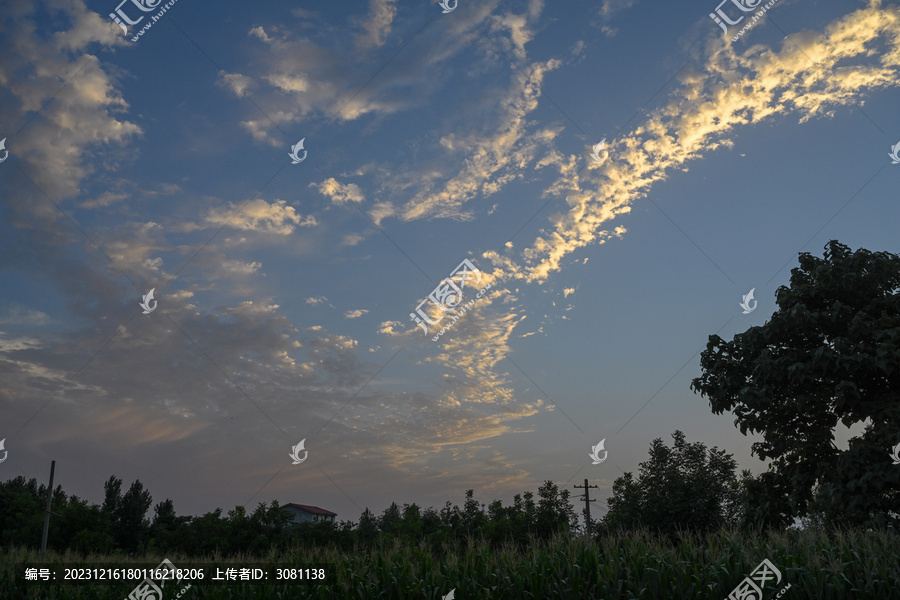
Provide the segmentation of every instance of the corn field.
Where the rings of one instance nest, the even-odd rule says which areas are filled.
[[[43,561],[34,550],[8,549],[0,556],[0,600],[124,600],[134,587],[133,583],[110,586],[42,584],[24,582],[24,566],[38,563],[95,564],[158,563],[166,557],[177,566],[202,562],[210,565],[264,563],[288,568],[316,562],[332,565],[333,582],[326,585],[257,585],[193,583],[180,600],[271,599],[438,600],[454,589],[456,600],[604,599],[726,600],[734,588],[766,558],[781,572],[782,580],[765,586],[763,599],[771,600],[784,590],[783,600],[855,598],[885,600],[900,597],[900,538],[894,532],[856,531],[828,534],[804,530],[767,535],[721,532],[671,543],[640,532],[603,537],[599,542],[564,536],[520,550],[511,545],[495,548],[478,541],[447,547],[438,555],[425,546],[395,543],[381,549],[348,553],[333,549],[310,549],[287,554],[271,553],[267,556],[206,557],[164,556],[121,557],[48,553]]]

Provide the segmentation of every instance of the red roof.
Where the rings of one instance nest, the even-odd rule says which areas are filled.
[[[326,516],[335,516],[338,514],[315,506],[305,505],[293,503],[289,503],[281,506],[284,507],[294,507],[302,510],[309,513],[314,514]]]

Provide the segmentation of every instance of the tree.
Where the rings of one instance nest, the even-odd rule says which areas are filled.
[[[228,532],[227,521],[222,518],[222,509],[217,507],[215,511],[207,513],[200,517],[192,517],[185,528],[185,539],[183,543],[186,548],[186,553],[196,556],[210,554],[216,552],[228,551]]]
[[[736,462],[731,456],[716,448],[708,450],[702,442],[686,443],[684,434],[677,430],[673,433],[674,448],[667,447],[659,437],[651,443],[649,461],[639,463],[640,474],[636,481],[629,471],[614,481],[612,497],[608,500],[609,510],[602,522],[607,529],[646,527],[653,531],[674,536],[679,528],[695,532],[708,532],[733,523],[729,521],[739,500],[739,488],[735,476]]]
[[[891,464],[890,449],[900,438],[900,255],[861,249],[855,252],[834,240],[825,245],[824,260],[801,252],[798,267],[791,271],[790,286],[780,286],[775,294],[778,309],[764,326],[752,327],[729,342],[712,334],[701,357],[702,375],[693,380],[691,388],[708,398],[714,414],[733,411],[742,434],[762,432],[764,441],[753,444],[753,453],[763,459],[774,458],[768,472],[749,493],[758,507],[755,513],[758,523],[783,528],[792,518],[820,511],[830,524],[896,523],[900,507],[900,470]],[[865,423],[865,433],[850,440],[849,450],[841,451],[834,444],[834,430],[839,420],[847,427]]]
[[[115,547],[114,541],[110,535],[104,528],[103,516],[99,505],[89,505],[86,501],[72,495],[65,504],[57,504],[54,497],[53,512],[58,514],[58,518],[53,521],[48,546],[60,551],[68,549],[84,554],[95,553],[108,553],[113,551]]]
[[[561,491],[556,484],[548,480],[539,488],[538,493],[539,498],[536,516],[536,528],[538,535],[545,539],[549,539],[553,534],[567,532],[574,529],[577,525],[577,517],[569,500],[570,491],[566,489]]]
[[[465,492],[465,500],[462,512],[462,520],[467,534],[473,534],[482,526],[485,520],[485,516],[481,510],[479,502],[474,499],[474,490],[470,489]]]
[[[402,519],[400,508],[394,501],[390,506],[384,510],[382,514],[378,519],[379,528],[381,533],[391,536],[399,534],[401,529]]]
[[[361,515],[357,528],[358,538],[362,545],[367,546],[374,543],[378,535],[378,522],[373,512],[367,507]]]
[[[118,546],[128,552],[135,552],[146,543],[149,530],[149,522],[145,517],[152,503],[152,497],[139,480],[135,480],[127,491],[122,497],[114,514],[115,530],[115,536]]]
[[[37,480],[33,478],[27,481],[21,475],[0,485],[0,545],[20,545],[32,547],[39,547],[43,525],[43,513],[46,500],[46,486],[38,484]]]
[[[152,546],[152,550],[166,553],[182,546],[183,526],[191,518],[177,516],[173,501],[169,498],[156,504],[154,508],[154,516],[149,530]]]
[[[412,504],[404,504],[402,513],[403,515],[402,531],[404,536],[411,540],[418,540],[422,537],[423,531],[423,520],[420,507],[414,503]]]
[[[121,490],[122,480],[112,475],[104,485],[105,498],[101,509],[107,529],[111,533],[115,527],[116,514],[118,513],[121,502]]]

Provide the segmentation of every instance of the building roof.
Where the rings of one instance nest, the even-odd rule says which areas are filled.
[[[298,504],[294,503],[289,503],[281,506],[282,508],[287,507],[293,507],[304,511],[313,514],[321,515],[326,516],[337,516],[337,513],[332,512],[315,506]]]

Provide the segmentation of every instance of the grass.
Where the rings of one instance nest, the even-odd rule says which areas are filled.
[[[701,538],[693,537],[671,544],[641,532],[604,537],[598,542],[565,536],[521,550],[512,545],[494,549],[478,540],[457,544],[436,555],[425,546],[396,542],[377,549],[348,552],[325,548],[299,549],[289,553],[270,552],[267,556],[207,556],[200,559],[177,555],[129,557],[48,553],[44,562],[59,564],[159,563],[165,557],[178,566],[205,563],[215,566],[264,562],[282,567],[324,562],[333,566],[334,582],[327,585],[215,585],[196,581],[181,600],[269,599],[436,600],[455,588],[458,600],[597,599],[723,600],[766,557],[783,574],[781,583],[765,587],[764,598],[769,600],[790,583],[782,600],[865,598],[883,600],[900,599],[900,536],[891,532],[851,531],[828,534],[800,530],[762,536],[724,531]],[[36,552],[23,549],[8,549],[0,555],[0,600],[124,600],[135,586],[132,582],[111,586],[24,583],[24,565],[41,562]],[[168,591],[163,600],[174,598]]]

